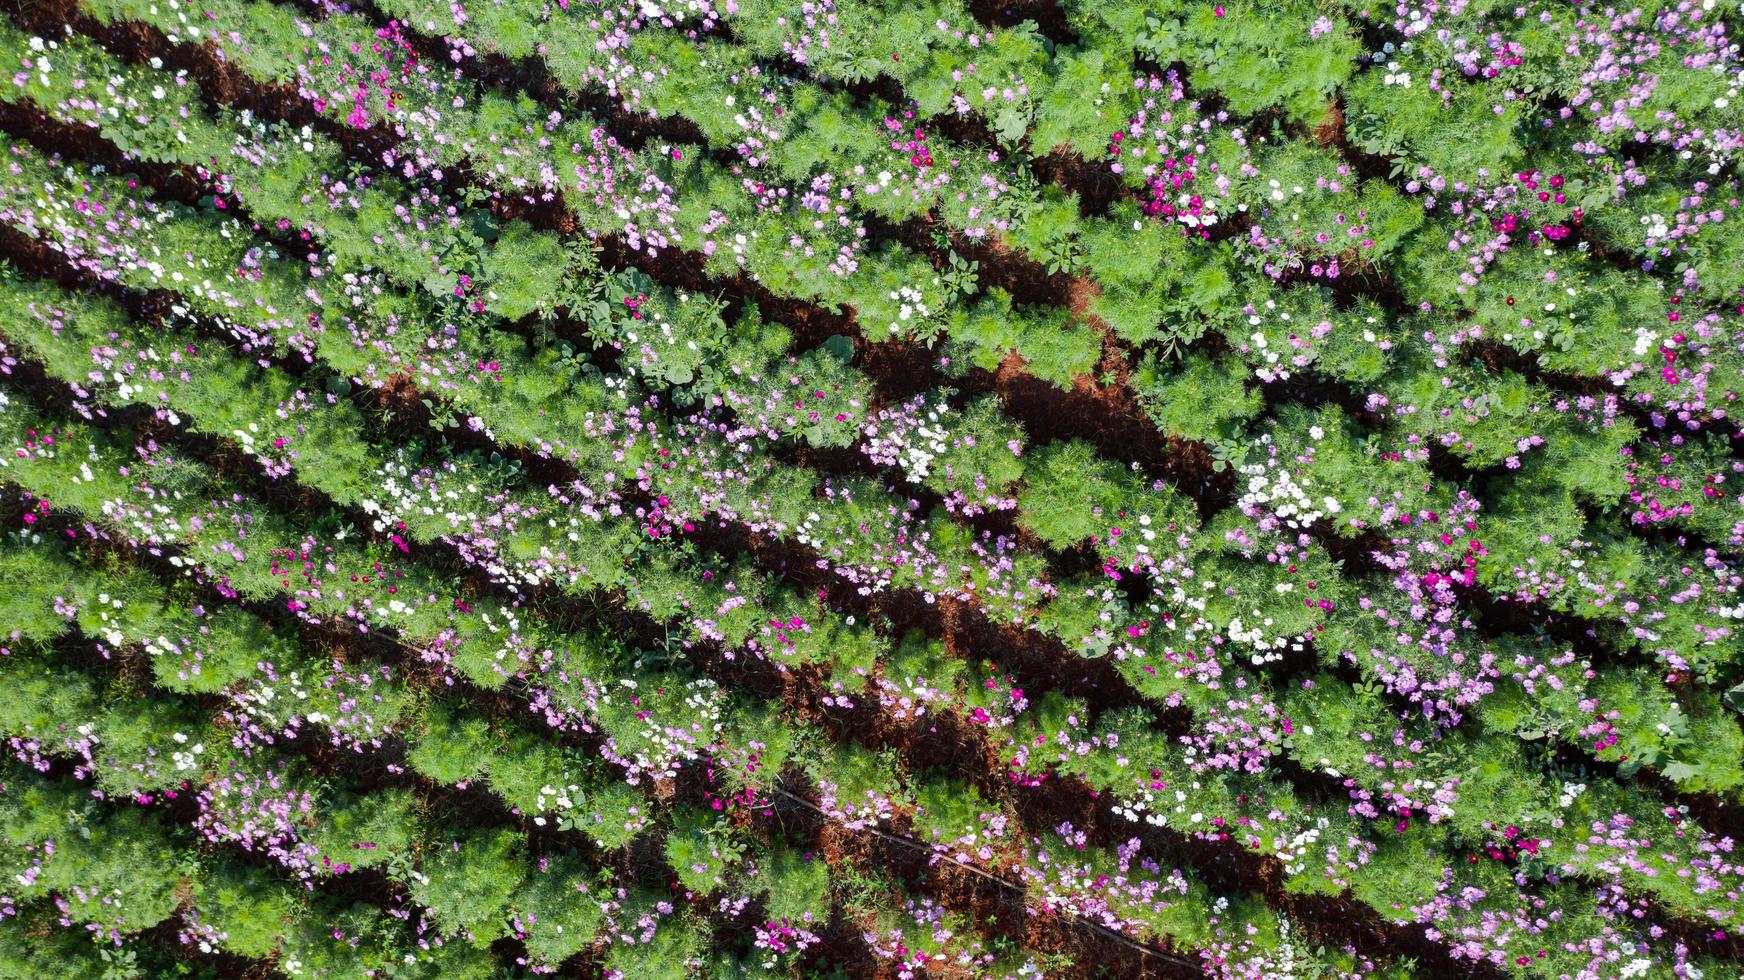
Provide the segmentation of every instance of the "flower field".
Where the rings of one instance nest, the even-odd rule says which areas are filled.
[[[1642,0],[1634,6],[1476,0],[5,0],[0,22],[0,739],[0,978],[1537,978],[1744,978],[1744,390],[1744,7],[1735,0]]]

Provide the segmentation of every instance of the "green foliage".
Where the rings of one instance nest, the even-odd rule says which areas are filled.
[[[1389,921],[1458,894],[1435,928],[1447,937],[1505,922],[1512,896],[1557,912],[1513,940],[1560,951],[1525,972],[1572,973],[1569,950],[1632,927],[1598,912],[1595,880],[1684,922],[1728,914],[1699,874],[1708,839],[1631,775],[1731,799],[1744,781],[1737,681],[1734,451],[1718,426],[1741,360],[1727,311],[1743,278],[1724,140],[1678,135],[1737,131],[1735,78],[1681,44],[1644,43],[1617,71],[1593,73],[1566,40],[1580,9],[1519,12],[1482,0],[1406,42],[1356,0],[1196,5],[1079,0],[1059,5],[1077,39],[983,23],[950,2],[836,5],[825,44],[794,47],[792,13],[772,0],[745,0],[725,36],[645,17],[633,41],[641,73],[563,6],[508,0],[461,13],[436,0],[382,0],[373,13],[305,17],[283,4],[209,0],[196,33],[175,4],[93,0],[81,9],[117,36],[214,45],[243,91],[280,82],[310,94],[399,57],[374,15],[455,34],[456,69],[362,90],[360,124],[327,96],[323,127],[291,128],[276,102],[214,113],[213,82],[112,55],[74,29],[35,41],[1,23],[16,115],[108,139],[152,176],[227,173],[198,205],[145,200],[138,183],[10,139],[12,229],[126,291],[133,307],[7,277],[6,338],[7,481],[52,504],[51,532],[17,532],[0,558],[2,731],[64,786],[19,771],[0,797],[22,942],[0,932],[0,972],[156,975],[178,961],[136,936],[180,914],[225,933],[212,942],[295,975],[495,976],[494,942],[515,936],[532,967],[672,977],[766,969],[670,895],[761,897],[770,914],[819,921],[841,909],[915,950],[994,974],[1033,967],[1021,947],[982,944],[966,918],[918,926],[884,870],[808,861],[761,821],[808,777],[837,804],[889,807],[869,823],[960,847],[1009,805],[786,711],[830,697],[843,712],[963,711],[1019,772],[1074,777],[1205,847],[1208,814],[1236,847],[1280,858],[1287,890],[1364,900]],[[942,408],[946,434],[914,501],[893,472],[839,474],[884,399],[939,383],[862,370],[912,357],[1010,393],[1032,378],[1086,398],[1105,343],[1146,410],[1199,487],[1141,478],[1124,447],[1068,439],[1034,447],[992,396]],[[429,913],[417,929],[337,888],[282,881],[164,818],[218,779],[272,771],[320,802],[296,826],[320,868],[379,866]],[[1215,896],[1183,873],[1179,900],[1135,902],[1109,888],[1107,914],[1184,950],[1228,944],[1357,973],[1350,956],[1308,951],[1254,895]],[[1044,689],[1026,710],[999,650],[969,673],[958,606],[1000,628],[1037,628],[1096,669],[1131,686],[1096,704]],[[1166,125],[1203,140],[1196,188],[1220,204],[1208,238],[1139,211],[1146,164],[1106,172],[1110,134]],[[600,265],[635,233],[629,198],[671,192],[671,236],[736,296],[780,306],[796,333],[662,284],[694,277],[688,255],[650,276]],[[1498,822],[1594,828],[1623,814],[1653,846],[1627,862],[1564,833],[1515,868],[1452,861],[1494,838]],[[948,646],[852,618],[812,588],[829,564],[888,578],[861,590],[882,616],[947,592]],[[573,107],[612,90],[702,145],[601,146],[590,118],[517,91],[535,78]],[[1450,812],[1395,828],[1291,789],[1324,776],[1377,800],[1418,778],[1458,791]],[[1475,577],[1433,612],[1412,597],[1438,537],[1413,535],[1465,494]],[[1459,725],[1419,717],[1421,688],[1473,663],[1501,672]],[[500,205],[559,174],[577,232],[545,233]],[[375,757],[331,764],[346,736],[405,749],[414,789],[369,787]],[[1533,220],[1580,226],[1563,237],[1479,244],[1514,193]],[[435,429],[404,439],[361,399],[390,400],[409,378]],[[1071,280],[1073,306],[1014,307],[1007,267]],[[1208,717],[1245,737],[1246,765],[1207,774],[1196,736]],[[1047,841],[1048,863],[1115,878],[1134,867],[1106,850]],[[354,626],[413,655],[392,671],[321,631]],[[687,767],[758,816],[686,809]],[[1503,38],[1517,54],[1496,83],[1448,68]],[[929,129],[940,169],[911,174],[889,140]],[[1589,757],[1620,768],[1576,801],[1552,803]],[[429,502],[385,501],[387,477],[429,467]],[[1022,263],[984,269],[945,249],[981,236]],[[1567,200],[1525,197],[1525,166],[1563,171]],[[1569,117],[1606,105],[1633,115],[1576,143]],[[1317,516],[1263,498],[1264,474],[1293,478]],[[649,535],[647,496],[704,529]],[[1643,529],[1638,487],[1692,511]],[[1498,634],[1517,608],[1563,624],[1544,635]],[[770,568],[802,529],[820,569]],[[1188,98],[1132,83],[1183,66]],[[403,168],[376,165],[376,140],[416,147]],[[692,439],[691,409],[736,428]],[[1696,340],[1670,338],[1672,290]],[[1575,630],[1603,656],[1550,649]],[[527,700],[558,732],[512,722]],[[274,224],[298,254],[251,242]],[[1684,19],[1650,8],[1643,38]],[[1586,748],[1599,722],[1616,726],[1617,745]],[[128,248],[88,247],[126,221]],[[617,187],[587,193],[602,160]],[[451,690],[407,695],[413,675]],[[1411,635],[1432,621],[1460,642]],[[470,62],[467,47],[525,62]],[[599,869],[630,865],[645,889]]]
[[[795,923],[824,923],[830,913],[830,870],[821,856],[787,847],[776,846],[756,856],[767,912],[772,920],[785,919]]]
[[[708,936],[702,928],[686,920],[667,919],[649,942],[613,943],[606,958],[606,967],[628,977],[647,977],[653,980],[681,980],[692,975],[707,944]]]
[[[745,861],[747,844],[734,828],[717,814],[710,814],[705,811],[689,811],[679,815],[668,833],[664,850],[670,867],[684,888],[699,895],[706,895],[727,884],[726,876]]]
[[[1094,535],[1105,534],[1124,508],[1144,493],[1144,483],[1135,474],[1100,457],[1092,445],[1079,441],[1053,443],[1033,453],[1025,485],[1019,496],[1023,525],[1050,547],[1065,548]]]
[[[529,954],[538,962],[555,968],[590,945],[605,922],[604,902],[610,900],[613,891],[586,862],[574,855],[566,855],[547,862],[531,876],[530,882],[518,892],[514,902],[514,911],[518,919],[526,923],[524,941]]]
[[[1056,187],[1045,187],[1041,199],[1026,211],[1023,221],[1007,234],[1012,244],[1038,256],[1048,274],[1074,274],[1079,268],[1082,260],[1076,240],[1081,224],[1077,200]]]
[[[1259,391],[1247,383],[1252,373],[1235,358],[1214,358],[1195,352],[1181,360],[1170,362],[1149,354],[1132,379],[1132,384],[1150,414],[1165,432],[1180,438],[1214,443],[1230,437],[1258,415],[1263,403]]]
[[[1063,146],[1087,159],[1095,159],[1104,149],[1109,132],[1128,121],[1138,101],[1130,83],[1134,71],[1129,58],[1104,48],[1094,48],[1087,50],[1059,50],[1053,67],[1054,77],[1046,95],[1039,101],[1029,138],[1031,147],[1038,154]],[[1101,93],[1101,98],[1087,99],[1085,95],[1092,92]]]
[[[269,873],[259,868],[224,864],[199,877],[194,884],[194,900],[202,919],[224,932],[224,949],[242,957],[265,958],[273,954],[298,917],[307,913],[289,892],[278,886]]]
[[[476,830],[442,842],[422,857],[420,871],[408,884],[413,899],[429,910],[432,919],[442,928],[461,930],[479,944],[489,943],[507,933],[507,910],[526,879],[525,839],[510,830]]]
[[[407,756],[412,768],[438,783],[453,784],[479,776],[491,765],[500,742],[492,733],[488,722],[474,715],[459,713],[442,701],[434,701],[422,713],[423,731]]]
[[[1055,308],[1045,311],[1026,311],[1019,317],[1015,349],[1024,360],[1031,374],[1064,390],[1071,390],[1075,381],[1090,372],[1095,366],[1101,353],[1101,339],[1086,325],[1079,322],[1064,308]]]
[[[401,788],[381,788],[366,793],[352,792],[336,793],[323,801],[322,818],[305,839],[319,852],[315,860],[325,866],[349,865],[356,868],[375,867],[410,853],[416,838],[416,802],[411,791]]]
[[[1335,22],[1331,31],[1318,38],[1308,37],[1320,6],[1308,0],[1289,0],[1262,4],[1194,5],[1185,13],[1163,12],[1146,4],[1137,8],[1147,12],[1138,47],[1158,64],[1182,61],[1192,68],[1192,85],[1203,90],[1219,92],[1235,112],[1251,115],[1275,107],[1304,122],[1319,120],[1329,95],[1350,77],[1361,45],[1351,24]]]
[[[1360,72],[1344,87],[1345,129],[1352,143],[1363,151],[1395,161],[1392,177],[1404,177],[1411,165],[1425,165],[1442,174],[1507,173],[1517,168],[1526,152],[1523,103],[1500,99],[1500,112],[1495,111],[1498,101],[1481,86],[1450,87],[1437,91],[1426,83],[1436,67],[1416,51],[1390,54],[1388,70]],[[1413,85],[1387,84],[1386,77],[1402,73],[1412,76]],[[1461,133],[1460,139],[1447,139],[1449,132]]]

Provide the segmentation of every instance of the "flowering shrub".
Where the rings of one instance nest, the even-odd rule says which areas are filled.
[[[0,301],[0,673],[5,679],[0,973],[48,962],[125,977],[242,970],[299,976],[686,975],[1148,975],[1160,968],[1228,976],[1722,976],[1737,972],[1743,867],[1733,854],[1740,791],[1740,496],[1732,408],[1744,375],[1736,158],[1743,132],[1736,14],[1694,1],[1604,12],[1572,5],[1059,2],[998,11],[956,2],[472,3],[87,0],[1,19],[0,232],[9,260]]]

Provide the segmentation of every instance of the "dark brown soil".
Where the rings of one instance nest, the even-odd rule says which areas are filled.
[[[970,13],[985,26],[997,28],[1012,28],[1026,21],[1033,22],[1042,35],[1060,45],[1072,45],[1077,43],[1076,34],[1070,26],[1063,8],[1056,0],[974,0],[969,5]]]

